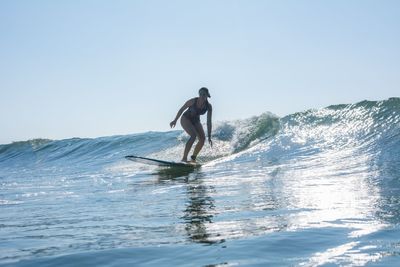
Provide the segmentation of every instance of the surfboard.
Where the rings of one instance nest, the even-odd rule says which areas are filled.
[[[198,163],[186,162],[188,163],[183,162],[167,161],[156,159],[143,157],[131,155],[125,156],[126,159],[136,162],[145,164],[161,166],[162,167],[177,167],[196,168],[201,166],[202,165]]]

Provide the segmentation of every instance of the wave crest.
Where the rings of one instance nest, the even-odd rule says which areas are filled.
[[[215,123],[213,133],[214,145],[212,149],[206,145],[201,152],[200,159],[206,161],[222,157],[251,149],[264,157],[270,155],[277,157],[294,157],[302,153],[317,153],[321,151],[333,149],[337,150],[350,147],[356,147],[384,155],[380,158],[400,158],[395,154],[400,152],[400,98],[391,98],[383,101],[364,101],[353,104],[332,105],[325,108],[303,111],[280,118],[268,112],[244,120],[224,121]],[[27,166],[41,164],[54,164],[58,163],[62,166],[75,164],[90,165],[97,164],[102,165],[122,159],[126,155],[131,154],[144,155],[154,155],[166,159],[177,160],[181,156],[187,135],[181,131],[151,132],[131,135],[104,137],[92,139],[75,138],[63,140],[36,139],[4,145],[0,145],[0,166],[6,167]],[[262,147],[255,146],[260,143]]]

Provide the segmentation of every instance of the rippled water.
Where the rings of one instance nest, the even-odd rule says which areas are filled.
[[[14,266],[69,266],[90,265],[113,266],[377,266],[398,266],[400,249],[400,157],[400,106],[398,98],[381,102],[365,102],[294,114],[280,119],[266,114],[243,121],[219,123],[215,129],[215,149],[206,148],[201,159],[205,164],[198,170],[185,170],[158,168],[126,161],[122,156],[133,153],[171,159],[179,157],[186,138],[181,132],[153,133],[93,139],[37,140],[0,146],[0,264]]]

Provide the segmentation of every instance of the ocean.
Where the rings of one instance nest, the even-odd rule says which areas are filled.
[[[303,111],[283,117],[278,117],[268,112],[247,119],[215,122],[213,132],[214,147],[206,144],[197,160],[203,164],[199,169],[168,169],[128,161],[123,156],[132,155],[179,161],[188,136],[180,130],[93,138],[74,138],[62,140],[37,139],[0,145],[0,266],[312,266],[400,266],[400,97],[381,101],[363,101],[358,103],[334,105],[325,108]]]

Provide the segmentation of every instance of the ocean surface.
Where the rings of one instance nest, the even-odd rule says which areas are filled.
[[[400,266],[400,98],[392,98],[382,101],[367,101],[351,104],[334,105],[320,109],[303,111],[280,118],[268,112],[243,120],[215,122],[213,132],[214,148],[205,145],[198,159],[204,165],[198,169],[168,169],[128,161],[123,156],[134,155],[179,161],[187,138],[183,131],[153,132],[90,139],[76,138],[61,140],[37,139],[0,145],[0,265],[9,266],[350,266]]]

